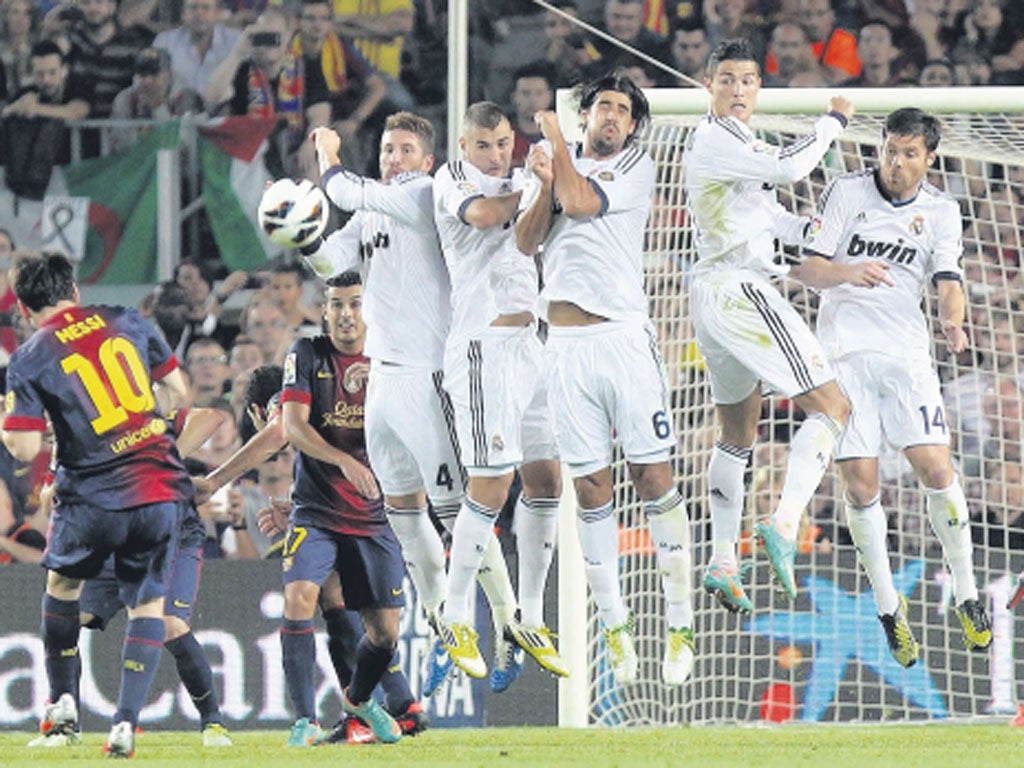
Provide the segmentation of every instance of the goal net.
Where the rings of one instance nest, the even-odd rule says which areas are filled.
[[[575,554],[572,502],[565,504],[562,531],[559,624],[574,674],[560,689],[560,721],[567,725],[663,725],[689,723],[920,721],[1015,713],[1018,679],[1024,669],[1014,658],[1013,645],[1018,621],[1004,606],[1024,561],[1024,487],[1021,476],[1021,367],[1024,284],[1019,273],[1024,202],[1024,118],[1016,89],[899,90],[845,91],[859,111],[842,138],[809,179],[778,190],[780,202],[795,212],[811,212],[826,184],[839,174],[875,165],[885,114],[901,106],[918,106],[941,116],[944,132],[930,181],[959,200],[963,217],[970,351],[950,357],[937,335],[935,349],[957,465],[972,513],[976,575],[993,620],[995,640],[987,653],[965,651],[939,544],[930,529],[920,488],[908,464],[897,454],[882,458],[882,502],[889,516],[889,541],[897,588],[909,597],[910,622],[923,648],[919,663],[906,671],[889,656],[868,582],[860,570],[842,514],[841,491],[835,471],[828,472],[805,515],[796,568],[799,596],[792,603],[773,589],[765,556],[751,545],[752,524],[773,510],[783,478],[788,440],[802,417],[790,402],[778,397],[765,398],[748,490],[740,558],[757,564],[747,582],[756,610],[752,616],[729,615],[699,588],[710,554],[710,521],[705,500],[705,470],[717,432],[707,379],[689,321],[686,278],[696,257],[685,210],[682,161],[685,134],[707,109],[706,94],[696,90],[650,91],[654,120],[642,140],[657,165],[657,186],[646,238],[645,268],[651,315],[658,332],[670,380],[673,418],[678,440],[674,466],[689,509],[694,547],[696,666],[690,682],[677,688],[661,684],[660,669],[664,644],[663,605],[655,559],[643,515],[621,459],[615,466],[622,585],[628,606],[636,613],[640,677],[636,684],[616,687],[607,663],[599,623]],[[783,144],[811,130],[833,90],[764,90],[752,126],[767,141]],[[778,285],[813,325],[818,296],[798,283]],[[575,122],[563,93],[558,106],[565,127]],[[934,303],[926,297],[928,318],[935,317]]]

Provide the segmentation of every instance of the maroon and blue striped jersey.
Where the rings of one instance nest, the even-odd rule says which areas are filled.
[[[300,338],[292,344],[285,362],[281,402],[298,402],[310,405],[309,422],[327,443],[347,453],[369,468],[364,431],[364,407],[365,385],[359,381],[357,387],[347,369],[354,364],[370,362],[364,355],[345,355],[336,350],[329,337],[321,335],[311,339]],[[380,498],[372,500],[362,496],[337,465],[323,462],[299,451],[294,470],[292,525],[310,525],[350,535],[372,536],[388,525]]]
[[[57,449],[56,494],[60,503],[84,503],[111,510],[128,509],[151,504],[192,499],[192,486],[165,420],[158,411],[151,384],[179,366],[166,342],[153,325],[132,309],[102,306],[77,306],[55,313],[13,354],[8,369],[4,430],[43,431],[48,416],[53,425]]]

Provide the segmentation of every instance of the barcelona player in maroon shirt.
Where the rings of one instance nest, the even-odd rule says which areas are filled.
[[[396,646],[403,595],[404,566],[398,542],[384,515],[382,498],[366,454],[364,428],[364,400],[369,361],[362,353],[366,329],[361,317],[362,287],[357,272],[346,272],[326,280],[325,335],[295,340],[285,360],[281,401],[286,436],[299,453],[295,466],[290,525],[282,553],[285,606],[281,633],[283,660],[288,689],[297,717],[287,744],[306,747],[323,739],[315,712],[313,671],[315,666],[313,619],[321,587],[332,570],[339,573],[346,607],[360,612],[366,632],[358,647],[351,682],[341,697],[344,711],[365,721],[381,742],[399,741],[402,732],[393,718],[370,695],[386,670]]]
[[[8,372],[2,440],[15,458],[28,461],[39,452],[47,418],[52,423],[56,442],[55,502],[43,565],[49,570],[41,615],[51,700],[43,724],[73,732],[77,722],[76,691],[80,662],[78,655],[79,601],[83,580],[98,574],[109,554],[115,554],[115,570],[128,611],[119,699],[106,749],[110,755],[127,757],[134,753],[134,728],[155,672],[164,638],[163,603],[167,571],[176,550],[181,521],[192,501],[192,485],[156,403],[173,408],[188,392],[176,360],[157,329],[132,309],[80,305],[71,263],[62,255],[46,255],[20,265],[14,287],[20,310],[37,331],[11,356]]]

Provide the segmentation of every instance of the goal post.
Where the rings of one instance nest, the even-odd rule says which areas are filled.
[[[619,520],[621,580],[626,601],[637,617],[640,680],[631,686],[616,687],[607,668],[596,615],[579,560],[572,486],[566,482],[560,528],[559,619],[562,648],[574,675],[559,686],[559,722],[564,725],[649,725],[776,722],[927,721],[1004,715],[1017,709],[1018,681],[1024,682],[1024,665],[1014,659],[1013,638],[1023,625],[1004,605],[1016,574],[1024,565],[1024,506],[1021,356],[1024,352],[1024,288],[1021,233],[1024,222],[1024,88],[836,89],[762,89],[751,127],[770,143],[786,143],[807,132],[837,93],[853,102],[857,115],[820,165],[806,180],[778,187],[780,201],[793,212],[810,213],[827,183],[840,174],[874,165],[886,113],[912,105],[939,116],[944,132],[929,181],[955,197],[962,210],[970,351],[950,357],[936,335],[935,352],[957,466],[972,515],[977,579],[993,620],[995,641],[988,653],[966,652],[953,610],[950,580],[929,524],[920,487],[899,454],[882,457],[882,501],[889,518],[891,566],[910,603],[910,622],[922,646],[921,660],[909,671],[898,667],[888,656],[869,585],[861,572],[841,515],[841,489],[834,471],[828,472],[807,511],[797,559],[798,599],[791,603],[771,589],[765,557],[752,549],[749,532],[755,519],[772,511],[781,487],[787,442],[801,416],[785,398],[766,397],[748,487],[741,560],[755,563],[748,591],[757,609],[751,617],[736,617],[716,605],[698,587],[711,550],[703,475],[717,431],[704,368],[689,324],[686,285],[695,258],[682,187],[682,150],[686,133],[707,111],[708,95],[702,88],[647,90],[653,121],[640,141],[657,164],[656,189],[645,241],[645,277],[651,314],[667,365],[677,443],[674,468],[690,514],[694,555],[696,669],[687,685],[668,688],[659,680],[664,631],[659,578],[643,515],[620,458],[613,467],[616,511]],[[782,280],[779,287],[813,326],[818,296],[798,283]],[[558,91],[557,107],[564,134],[571,140],[578,136],[577,114],[569,91]],[[926,314],[935,326],[933,298],[926,295]]]

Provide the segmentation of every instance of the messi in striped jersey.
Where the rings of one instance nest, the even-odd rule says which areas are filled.
[[[870,580],[893,657],[905,667],[916,663],[919,647],[906,621],[905,602],[894,587],[886,543],[886,513],[880,503],[879,458],[884,441],[902,451],[922,483],[930,521],[952,573],[956,607],[966,648],[982,650],[992,642],[991,624],[979,595],[973,567],[969,509],[951,459],[950,438],[938,376],[932,359],[930,330],[922,309],[924,292],[930,282],[936,287],[939,322],[950,353],[964,352],[969,340],[963,329],[967,302],[963,291],[961,217],[957,201],[925,180],[940,141],[939,120],[912,107],[893,111],[884,122],[880,167],[836,178],[822,196],[805,244],[813,254],[795,269],[803,282],[823,290],[817,330],[853,407],[850,422],[836,450],[836,459],[845,487],[846,518],[860,560]]]
[[[761,84],[760,68],[745,40],[729,40],[716,47],[709,59],[705,83],[710,93],[710,112],[689,134],[684,153],[684,184],[699,258],[691,280],[690,308],[697,341],[706,363],[720,430],[708,467],[708,501],[712,522],[713,554],[705,574],[703,587],[731,611],[751,611],[753,607],[740,582],[736,557],[744,499],[743,476],[751,455],[760,411],[762,384],[795,401],[807,416],[791,442],[784,486],[778,508],[769,520],[759,522],[754,530],[765,545],[773,571],[791,598],[796,592],[793,571],[796,538],[801,515],[820,481],[849,413],[849,404],[837,384],[819,343],[801,317],[768,280],[784,270],[773,265],[775,238],[789,244],[799,244],[808,220],[789,213],[777,202],[774,184],[795,182],[813,170],[854,113],[852,105],[840,97],[832,98],[829,112],[817,120],[813,132],[782,148],[760,141],[749,126]]]
[[[581,144],[567,145],[554,112],[540,112],[536,119],[551,150],[552,179],[517,222],[517,242],[523,253],[534,253],[543,242],[544,302],[550,327],[546,353],[550,359],[547,382],[559,452],[573,476],[578,503],[578,528],[588,581],[597,604],[616,682],[635,682],[639,669],[634,639],[635,619],[624,603],[618,575],[618,522],[613,506],[611,466],[615,436],[620,443],[644,508],[656,550],[666,601],[666,644],[661,676],[666,683],[682,684],[692,671],[693,653],[689,525],[669,460],[674,443],[663,364],[648,313],[642,261],[644,231],[651,205],[655,176],[653,159],[636,142],[650,115],[646,98],[629,78],[616,73],[582,85],[578,91],[583,136]],[[531,159],[535,175],[546,173]]]

